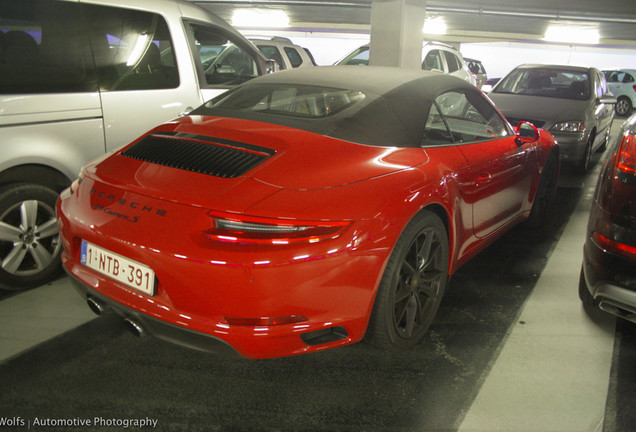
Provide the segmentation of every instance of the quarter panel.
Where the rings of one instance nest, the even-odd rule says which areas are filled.
[[[48,166],[62,173],[70,180],[77,177],[82,166],[85,162],[99,156],[104,153],[104,144],[103,125],[101,117],[91,119],[21,125],[2,128],[2,139],[0,143],[0,152],[3,156],[0,160],[0,171],[26,164],[36,164]]]

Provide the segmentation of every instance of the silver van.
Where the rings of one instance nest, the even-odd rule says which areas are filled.
[[[225,22],[199,6],[180,0],[1,0],[0,5],[0,288],[19,289],[40,284],[52,278],[59,270],[60,245],[55,221],[54,208],[58,193],[76,178],[82,165],[94,158],[128,143],[152,127],[190,110],[231,87],[269,71],[275,62],[266,60],[257,48]],[[231,48],[233,54],[224,58],[223,64],[215,63],[216,56]]]

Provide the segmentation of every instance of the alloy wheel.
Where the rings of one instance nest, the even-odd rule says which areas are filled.
[[[0,244],[2,253],[0,268],[10,274],[17,276],[28,276],[36,274],[47,268],[53,261],[59,253],[60,249],[59,232],[56,221],[54,209],[44,202],[36,200],[27,200],[16,204],[5,211],[0,217]]]
[[[446,271],[443,255],[443,249],[436,232],[433,228],[427,227],[419,232],[412,240],[401,263],[398,276],[396,282],[393,313],[393,320],[396,331],[401,338],[408,339],[419,334],[428,327],[430,314],[436,310]]]

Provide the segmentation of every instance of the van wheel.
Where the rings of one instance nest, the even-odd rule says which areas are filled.
[[[415,345],[424,335],[431,324],[438,310],[448,279],[449,246],[446,229],[440,218],[432,212],[422,211],[409,223],[400,237],[392,253],[379,286],[366,337],[368,341],[382,348],[409,348]]]
[[[61,268],[60,259],[61,246],[55,211],[55,206],[58,195],[55,191],[43,186],[32,184],[14,184],[0,189],[0,288],[12,290],[18,290],[40,285],[50,280],[59,273]]]

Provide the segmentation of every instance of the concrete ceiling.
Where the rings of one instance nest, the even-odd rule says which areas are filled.
[[[426,0],[426,16],[443,16],[447,25],[447,35],[434,37],[439,40],[453,43],[495,41],[541,41],[549,24],[556,23],[597,28],[600,34],[600,46],[636,46],[636,0],[534,0],[530,3],[517,0]],[[369,33],[372,0],[192,0],[196,3],[212,11],[230,23],[233,11],[238,8],[282,9],[290,16],[290,27],[284,31],[351,33]]]

